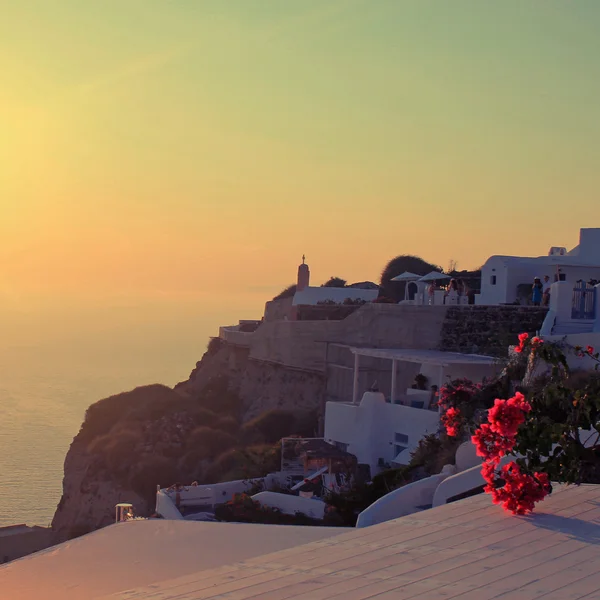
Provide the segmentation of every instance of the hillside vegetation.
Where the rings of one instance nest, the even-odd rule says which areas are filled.
[[[290,435],[313,436],[316,428],[316,415],[276,409],[265,412],[251,421],[242,423],[242,404],[238,396],[230,391],[226,377],[217,377],[204,388],[197,398],[187,398],[162,385],[150,385],[104,399],[89,407],[77,441],[84,444],[92,458],[91,467],[101,479],[108,478],[115,479],[122,487],[131,489],[144,498],[151,498],[158,484],[164,487],[177,483],[213,483],[249,477],[259,477],[278,469],[280,460],[279,439]]]

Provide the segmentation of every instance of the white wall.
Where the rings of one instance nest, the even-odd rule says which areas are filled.
[[[357,529],[366,527],[415,513],[423,506],[431,506],[434,494],[440,483],[447,478],[449,473],[441,473],[409,484],[395,490],[380,498],[366,509],[360,513],[356,525]]]
[[[303,290],[296,292],[293,301],[293,306],[302,305],[316,305],[318,302],[330,300],[342,304],[345,299],[350,298],[354,300],[361,299],[370,302],[374,300],[378,297],[379,291],[356,288],[313,287],[308,287]]]
[[[477,304],[488,305],[496,305],[502,303],[513,303],[517,298],[517,286],[526,283],[533,285],[533,279],[538,276],[543,281],[544,276],[548,275],[553,282],[558,267],[565,276],[565,280],[572,285],[579,280],[600,279],[600,266],[572,266],[562,263],[574,262],[578,259],[571,259],[567,256],[563,257],[554,257],[544,256],[536,258],[497,256],[491,256],[482,268],[481,291],[477,299]],[[495,274],[497,281],[495,286],[491,284],[491,278]]]
[[[157,494],[156,503],[156,513],[163,517],[164,519],[175,520],[183,520],[183,516],[176,506],[173,500],[164,490],[160,490]]]
[[[600,284],[595,286],[596,292],[596,307],[594,323],[592,324],[588,321],[584,321],[580,319],[572,319],[573,282],[566,281],[555,283],[551,286],[549,311],[545,319],[540,333],[546,338],[552,335],[563,337],[566,334],[579,334],[585,335],[584,330],[600,332]],[[578,344],[585,346],[586,344]]]
[[[388,403],[384,401],[358,405],[330,402],[326,403],[325,428],[324,437],[329,443],[338,442],[348,444],[348,451],[356,456],[359,463],[370,464],[372,474],[378,473],[379,458],[390,463],[395,457],[395,433],[408,435],[408,447],[414,449],[424,435],[437,432],[439,425],[439,412]]]

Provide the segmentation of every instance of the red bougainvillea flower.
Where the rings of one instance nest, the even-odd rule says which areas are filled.
[[[508,400],[496,399],[493,406],[488,412],[488,420],[492,431],[504,437],[512,437],[516,436],[518,428],[525,420],[525,413],[531,411],[531,406],[519,391],[513,397]]]
[[[593,355],[595,351],[594,347],[593,347],[589,345],[586,348],[587,353],[591,355]]]
[[[451,407],[445,412],[442,418],[443,423],[446,429],[447,435],[451,437],[457,437],[459,433],[462,423],[462,416],[460,412],[457,408]]]
[[[526,401],[525,397],[522,393],[517,391],[513,397],[506,400],[507,404],[515,407],[521,410],[526,413],[530,412],[532,409],[531,405]]]
[[[550,485],[547,474],[535,472],[533,476],[523,473],[517,463],[512,462],[500,468],[499,477],[503,482],[503,486],[499,487],[490,482],[486,487],[485,492],[491,494],[494,504],[502,504],[504,509],[513,513],[522,515],[532,511],[536,503],[544,499],[550,491]],[[495,476],[495,470],[492,474],[488,467],[484,476],[487,482]]]
[[[515,440],[513,437],[505,437],[493,430],[489,424],[482,424],[476,431],[471,439],[476,448],[476,454],[493,465],[497,465],[502,457],[504,456],[514,448]]]
[[[532,347],[535,348],[542,344],[543,342],[543,340],[537,336],[532,338],[531,343]]]
[[[513,350],[517,353],[521,353],[524,349],[526,344],[529,337],[528,333],[522,333],[518,335],[519,343]]]

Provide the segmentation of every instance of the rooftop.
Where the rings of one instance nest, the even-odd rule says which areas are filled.
[[[139,595],[114,595],[111,600],[136,597],[166,600],[190,600],[226,598],[241,600],[281,600],[286,597],[301,600],[338,599],[343,600],[386,600],[454,598],[462,600],[490,600],[498,598],[555,600],[600,598],[600,486],[560,487],[530,517],[513,517],[492,504],[488,496],[478,496],[364,529],[359,529],[313,543],[159,584],[149,589],[135,590]]]
[[[578,487],[555,486],[555,492],[528,517],[513,517],[491,503],[489,496],[480,495],[367,528],[340,531],[322,530],[322,537],[305,544],[300,539],[321,528],[289,527],[212,523],[181,523],[181,530],[168,529],[175,522],[133,522],[114,526],[0,568],[0,580],[4,594],[10,598],[34,597],[121,600],[139,598],[158,600],[213,600],[230,597],[239,600],[316,600],[325,599],[356,600],[455,599],[459,600],[531,599],[555,600],[600,599],[600,486],[585,485]],[[184,533],[186,525],[209,526],[191,547],[191,537]],[[117,577],[119,586],[112,595],[100,596],[97,589],[104,589]],[[152,585],[136,583],[142,577],[153,579]],[[97,546],[104,535],[107,545]],[[147,538],[139,538],[145,527]]]
[[[387,349],[356,347],[350,347],[351,352],[358,355],[379,358],[410,362],[424,364],[434,364],[444,366],[455,364],[492,365],[497,363],[498,359],[490,356],[433,350],[415,349]]]

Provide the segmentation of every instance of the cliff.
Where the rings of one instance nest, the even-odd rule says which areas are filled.
[[[245,477],[258,477],[278,468],[276,441],[287,435],[315,436],[321,430],[316,418],[323,416],[325,400],[347,400],[352,397],[353,356],[347,347],[364,345],[385,348],[420,348],[501,354],[522,330],[535,331],[540,328],[546,310],[518,307],[428,307],[405,305],[366,304],[340,320],[265,321],[254,331],[244,331],[234,326],[221,329],[222,338],[212,338],[207,351],[187,379],[171,389],[160,385],[145,386],[98,402],[90,407],[81,429],[66,456],[63,495],[51,525],[59,541],[112,523],[115,504],[121,501],[133,502],[138,514],[149,515],[153,511],[156,485],[167,486],[180,482],[212,483]],[[391,378],[389,361],[372,361],[363,364],[358,383],[364,391],[376,380],[386,394]],[[410,386],[419,367],[413,364],[398,367],[397,380],[399,388]]]
[[[248,360],[248,351],[217,340],[212,340],[208,350],[187,380],[171,389],[162,385],[150,385],[104,399],[90,406],[81,429],[73,441],[65,459],[62,497],[51,523],[55,542],[66,540],[110,524],[114,519],[114,506],[119,502],[132,502],[138,515],[147,516],[153,514],[156,486],[166,487],[178,482],[197,481],[207,483],[237,478],[241,476],[256,477],[278,468],[275,442],[283,436],[293,434],[312,436],[317,433],[316,416],[324,395],[324,377],[276,365]]]

